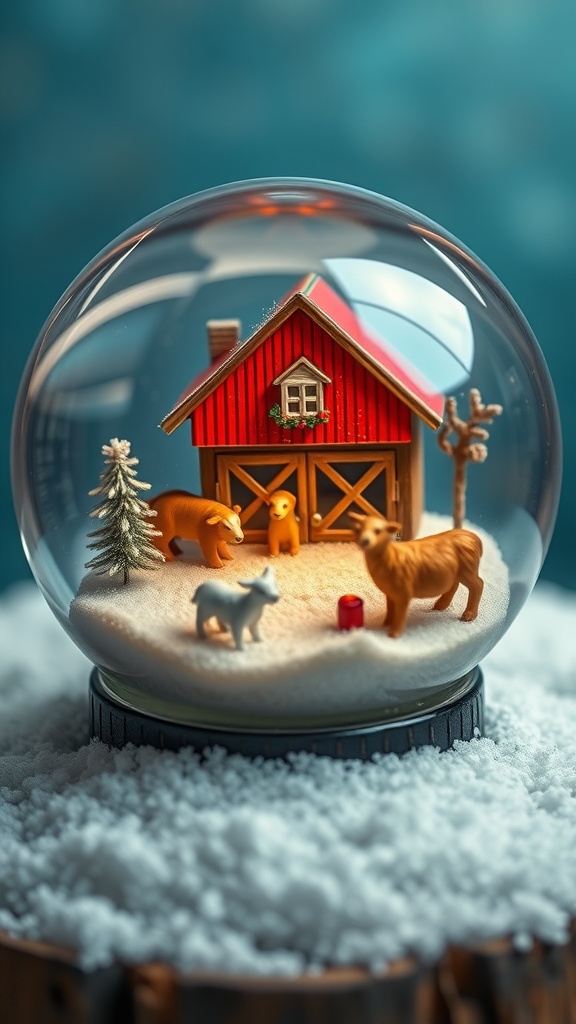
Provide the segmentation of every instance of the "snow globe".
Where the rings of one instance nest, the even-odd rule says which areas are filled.
[[[253,180],[202,192],[157,212],[114,241],[76,279],[49,317],[28,363],[16,407],[13,437],[13,486],[22,537],[36,580],[59,621],[95,665],[91,681],[92,733],[115,745],[146,742],[168,747],[218,745],[251,755],[284,756],[297,749],[355,758],[431,743],[442,748],[482,733],[483,695],[479,663],[511,624],[537,579],[553,526],[560,483],[560,441],[556,402],[543,357],[525,319],[501,284],[473,254],[437,225],[404,206],[359,188],[307,179]]]

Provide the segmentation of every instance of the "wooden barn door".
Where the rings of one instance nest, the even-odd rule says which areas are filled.
[[[217,456],[217,478],[219,486],[218,499],[230,507],[237,503],[241,508],[240,516],[246,542],[266,543],[269,518],[268,508],[265,502],[266,495],[277,489],[285,489],[296,495],[297,501],[296,511],[300,521],[300,541],[305,542],[309,539],[306,466],[306,456],[302,453],[288,454],[271,452],[267,454],[229,454]]]
[[[395,455],[394,451],[332,453],[311,453],[307,455],[308,479],[309,541],[351,541],[355,535],[347,515],[350,511],[380,516],[384,513],[388,519],[396,519],[396,476]]]

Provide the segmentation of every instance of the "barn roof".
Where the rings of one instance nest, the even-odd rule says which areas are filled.
[[[301,309],[324,329],[377,379],[401,399],[431,428],[435,429],[442,423],[444,396],[433,391],[414,369],[401,362],[398,356],[390,351],[384,340],[360,322],[354,312],[338,294],[318,275],[310,274],[296,285],[248,339],[238,344],[213,363],[192,381],[173,409],[165,416],[160,425],[167,434],[172,433],[232,371],[263,343],[297,309]]]

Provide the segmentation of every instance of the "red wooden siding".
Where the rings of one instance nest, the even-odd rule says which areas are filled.
[[[217,387],[191,415],[192,441],[197,446],[256,446],[261,445],[391,443],[411,441],[410,414],[408,407],[369,373],[323,329],[301,310],[297,310]],[[305,356],[333,381],[324,386],[324,405],[331,413],[328,424],[309,428],[284,430],[268,416],[270,408],[280,400],[280,388],[271,382],[301,356]]]

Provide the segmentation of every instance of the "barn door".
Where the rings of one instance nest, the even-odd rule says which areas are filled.
[[[355,451],[347,453],[312,453],[307,455],[308,477],[308,498],[310,519],[309,536],[310,541],[351,541],[355,536],[347,513],[353,511],[369,515],[384,515],[390,519],[396,519],[396,477],[395,454],[392,450],[380,453]]]
[[[219,500],[230,507],[237,503],[241,508],[240,516],[246,542],[266,543],[269,518],[268,508],[265,502],[266,495],[277,489],[286,489],[297,496],[296,511],[300,521],[300,541],[305,542],[309,539],[307,498],[306,457],[303,453],[285,454],[272,452],[268,454],[229,454],[217,456],[217,477],[219,488]]]

